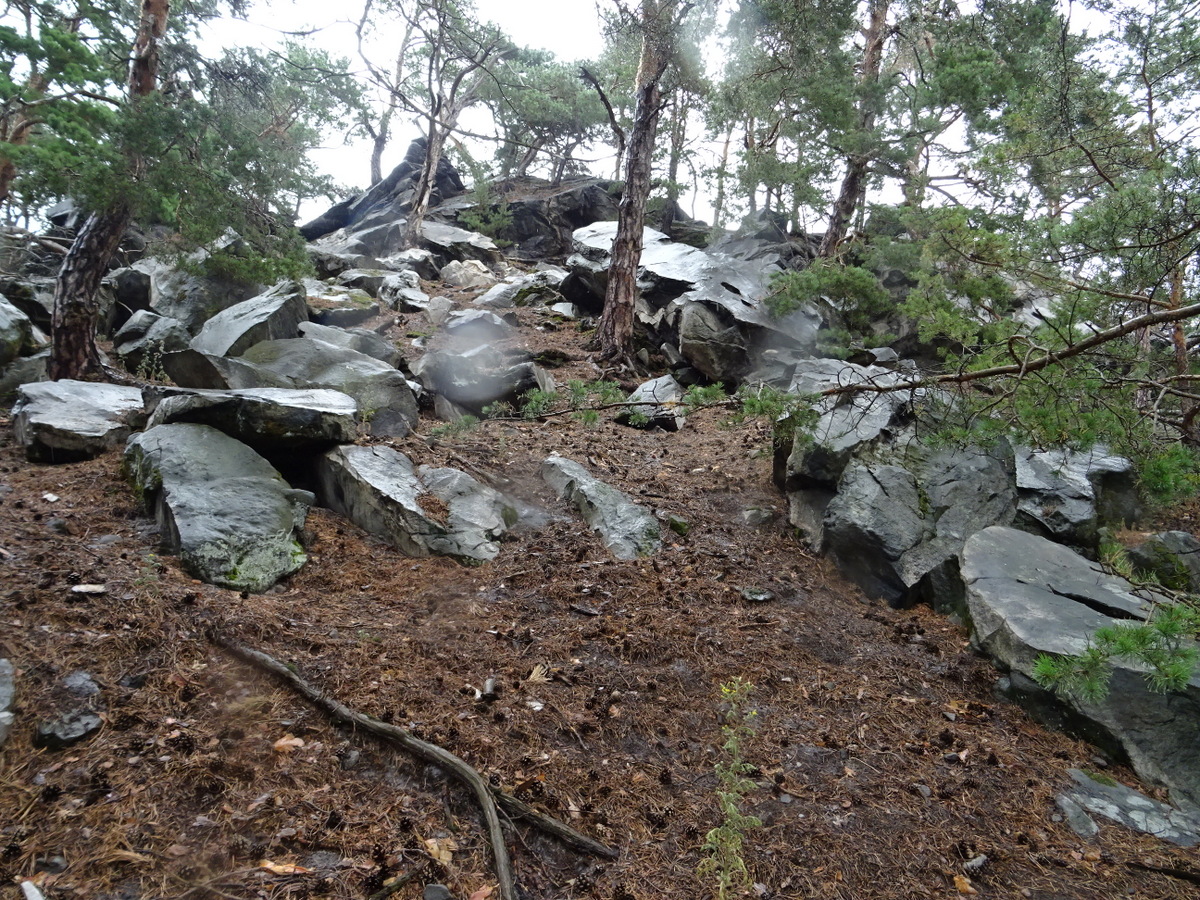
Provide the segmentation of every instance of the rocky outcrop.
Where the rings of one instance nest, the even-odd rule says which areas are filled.
[[[156,517],[166,549],[179,555],[184,568],[203,581],[237,590],[264,591],[282,577],[298,570],[307,558],[296,536],[314,499],[311,493],[292,489],[268,462],[248,447],[210,426],[197,424],[160,425],[132,438],[125,452],[125,471],[148,511]]]
[[[1135,571],[1144,576],[1155,578],[1168,589],[1200,594],[1200,542],[1190,533],[1179,531],[1171,531],[1152,535],[1141,543],[1127,550],[1126,554]]]
[[[183,350],[189,346],[190,338],[184,324],[177,319],[160,315],[150,310],[144,309],[134,313],[113,337],[114,351],[129,372],[142,371],[148,375],[160,365],[162,354]]]
[[[802,308],[778,319],[767,312],[762,302],[769,292],[770,269],[672,242],[660,232],[645,228],[643,252],[638,272],[639,299],[636,311],[640,321],[655,334],[658,342],[671,342],[688,364],[711,380],[736,383],[755,367],[760,354],[778,347],[812,350],[822,320],[814,308]],[[602,222],[574,232],[574,254],[566,261],[572,275],[561,285],[565,298],[590,311],[597,311],[604,294],[616,223]]]
[[[634,559],[656,554],[662,545],[661,530],[655,518],[624,493],[596,478],[577,462],[553,455],[545,460],[541,467],[541,476],[556,492],[560,498],[573,504],[590,527],[599,534],[606,547],[619,559]]]
[[[495,402],[515,403],[522,394],[534,389],[553,390],[553,379],[523,353],[508,353],[473,339],[464,345],[472,349],[448,349],[429,352],[413,364],[412,371],[426,389],[474,413]]]
[[[144,425],[146,418],[141,389],[107,384],[62,380],[21,385],[18,391],[18,400],[13,410],[14,435],[30,461],[52,463],[67,463],[95,457],[124,444],[130,434]]]
[[[457,469],[415,466],[407,456],[388,447],[337,447],[322,458],[318,474],[320,502],[393,545],[409,556],[446,556],[470,565],[494,559],[500,551],[498,540],[517,520],[516,508],[500,494]]]
[[[192,349],[214,356],[238,356],[255,344],[269,340],[294,338],[298,335],[300,322],[308,321],[307,294],[303,285],[296,282],[283,282],[258,296],[242,302],[220,312],[207,321],[191,343]]]
[[[1082,653],[1098,628],[1126,621],[1145,621],[1151,604],[1133,594],[1131,585],[1067,548],[1013,528],[991,527],[967,539],[960,558],[974,644],[1010,673],[1005,686],[1022,704],[1053,725],[1068,729],[1127,759],[1142,778],[1167,786],[1178,803],[1200,808],[1200,747],[1195,739],[1200,730],[1200,675],[1195,673],[1183,692],[1157,693],[1150,690],[1138,664],[1114,660],[1109,696],[1099,701],[1053,694],[1039,687],[1032,679],[1034,663],[1040,655],[1062,656]]]
[[[1101,447],[1086,451],[1063,449],[1040,451],[1025,448],[1018,452],[1016,460],[1017,487],[1020,494],[1019,513],[1022,527],[1068,545],[1095,552],[1098,548],[1101,525],[1129,526],[1140,514],[1141,506],[1134,467],[1130,460],[1109,453]]]

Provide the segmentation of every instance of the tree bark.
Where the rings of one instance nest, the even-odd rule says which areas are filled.
[[[103,371],[95,341],[97,313],[96,293],[130,220],[128,207],[123,205],[116,209],[91,215],[81,228],[64,259],[56,280],[52,320],[52,347],[48,373],[50,379],[96,380],[102,377]]]
[[[618,209],[618,226],[612,249],[604,307],[599,326],[600,360],[632,366],[632,343],[635,302],[638,296],[636,277],[642,251],[646,206],[650,191],[651,164],[661,107],[660,83],[670,57],[679,17],[691,7],[669,0],[642,0],[641,11],[642,42],[637,80],[635,114],[626,152],[625,183]]]
[[[131,210],[128,202],[122,201],[102,212],[93,213],[80,230],[65,257],[56,281],[52,322],[52,346],[48,374],[52,380],[97,378],[103,373],[95,340],[97,309],[95,295],[109,262],[131,220]],[[136,103],[156,90],[159,61],[158,47],[167,25],[170,0],[142,0],[138,33],[132,50],[128,84],[129,103]],[[143,169],[144,161],[135,155],[127,161],[135,180]]]
[[[862,66],[859,76],[859,86],[862,91],[859,101],[859,138],[869,140],[877,119],[877,102],[870,94],[870,88],[879,80],[890,0],[870,0],[868,24],[864,32],[865,43]],[[830,214],[826,233],[818,249],[818,258],[833,257],[846,236],[850,222],[865,193],[866,182],[873,157],[868,152],[851,154],[847,160],[847,169]]]

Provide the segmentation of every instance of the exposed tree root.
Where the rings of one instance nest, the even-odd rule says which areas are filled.
[[[210,629],[209,640],[238,658],[274,675],[336,721],[370,733],[390,743],[398,745],[419,758],[448,770],[472,790],[481,809],[491,846],[495,872],[503,900],[517,900],[517,892],[509,856],[501,828],[497,803],[515,817],[524,819],[536,827],[581,851],[611,859],[619,857],[617,851],[586,836],[555,819],[533,809],[521,801],[490,786],[476,769],[454,754],[437,745],[419,739],[404,729],[367,716],[330,697],[304,679],[288,666],[267,654],[241,644]]]

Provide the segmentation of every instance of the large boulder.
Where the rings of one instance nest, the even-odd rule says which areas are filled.
[[[847,468],[824,514],[823,548],[840,567],[870,595],[883,598],[892,606],[904,606],[923,599],[941,611],[962,614],[964,608],[957,556],[967,538],[986,527],[1013,522],[1016,506],[1012,453],[1004,443],[990,449],[962,448],[930,452],[918,445],[906,447],[903,456],[893,448],[880,455],[883,461],[854,462]]]
[[[307,453],[335,444],[352,442],[357,438],[356,402],[338,390],[258,388],[249,390],[172,392],[158,402],[149,419],[147,427],[177,423],[194,423],[212,426],[267,456],[284,453]]]
[[[812,350],[822,321],[815,307],[804,307],[778,318],[768,313],[763,302],[770,291],[770,268],[672,242],[663,234],[648,228],[643,231],[643,249],[638,272],[637,318],[662,341],[669,341],[679,350],[686,362],[711,380],[731,382],[739,380],[755,367],[759,354],[782,347]],[[572,276],[561,286],[567,299],[586,308],[595,308],[595,300],[604,296],[616,223],[602,222],[577,230],[573,236],[575,253],[566,261]]]
[[[297,282],[282,282],[264,293],[228,308],[207,321],[191,343],[192,349],[214,356],[238,356],[255,344],[269,340],[296,338],[300,324],[308,320],[307,295],[304,285]]]
[[[599,534],[606,547],[619,559],[629,560],[652,555],[658,552],[662,545],[661,529],[654,516],[637,504],[627,495],[595,477],[576,461],[552,455],[544,461],[541,467],[541,477],[561,498],[573,504],[590,527]]]
[[[1098,549],[1101,527],[1108,525],[1120,527],[1130,525],[1141,512],[1136,473],[1130,460],[1111,454],[1100,448],[1084,451],[1065,449],[1042,451],[1025,448],[1018,452],[1016,474],[1020,498],[1019,509],[1021,526],[1033,532],[1094,553]]]
[[[164,354],[184,350],[190,345],[190,338],[186,328],[179,320],[159,314],[144,308],[134,313],[113,337],[114,351],[128,371],[152,375],[161,365],[161,359]]]
[[[266,460],[242,443],[209,426],[197,424],[172,424],[155,427],[131,439],[125,453],[125,472],[160,527],[164,544],[170,552],[178,553],[185,568],[203,581],[237,590],[265,591],[282,577],[298,570],[307,559],[296,537],[314,497],[309,492],[292,489]]]
[[[300,325],[300,336],[367,355],[393,367],[398,367],[403,360],[403,356],[395,344],[374,331],[357,328],[343,328],[319,324],[314,322],[305,322]]]
[[[407,456],[386,446],[345,446],[330,451],[322,458],[318,473],[319,502],[414,557],[447,556],[467,564],[478,564],[495,558],[499,552],[498,540],[517,519],[515,507],[501,495],[460,470],[414,465]]]
[[[1155,693],[1148,688],[1141,665],[1114,659],[1109,696],[1093,702],[1076,696],[1060,696],[1043,690],[1032,680],[1033,666],[1040,655],[1064,656],[1082,653],[1098,628],[1121,622],[1146,620],[1152,605],[1134,594],[1131,585],[1071,550],[1040,537],[1006,527],[990,527],[967,539],[960,557],[974,644],[1010,674],[1005,686],[1040,718],[1076,733],[1127,759],[1142,778],[1167,786],[1176,802],[1200,808],[1200,673],[1194,674],[1183,692]]]
[[[0,295],[0,368],[4,367],[30,349],[33,343],[33,326],[28,316],[9,302],[4,296]]]
[[[687,410],[684,404],[685,390],[672,375],[665,375],[642,384],[626,398],[628,403],[638,404],[620,412],[617,418],[620,422],[641,427],[658,427],[668,431],[679,431],[687,419]]]
[[[1163,585],[1172,590],[1200,594],[1200,542],[1190,533],[1179,531],[1171,531],[1152,535],[1148,539],[1126,551],[1129,560],[1135,570],[1144,576],[1155,578]]]
[[[430,351],[413,364],[412,371],[426,389],[475,414],[494,402],[515,403],[522,394],[534,389],[553,390],[553,378],[523,354],[506,353],[490,345],[471,341],[469,349],[449,349]]]
[[[125,443],[129,435],[144,425],[146,418],[141,389],[134,387],[66,380],[21,385],[18,389],[18,400],[13,409],[13,426],[16,439],[30,461],[54,463],[73,462],[98,456]]]
[[[123,311],[126,317],[140,309],[152,309],[155,313],[182,321],[191,335],[197,333],[208,320],[221,311],[261,293],[262,287],[255,283],[219,275],[198,273],[197,269],[203,261],[203,255],[197,255],[183,268],[152,258],[141,259],[126,269],[112,273],[108,278],[115,292],[115,309]],[[124,324],[124,320],[119,318],[110,323],[115,329]]]

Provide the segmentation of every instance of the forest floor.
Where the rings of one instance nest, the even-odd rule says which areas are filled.
[[[687,900],[717,896],[716,880],[696,874],[707,832],[722,822],[715,765],[725,760],[721,684],[750,681],[754,731],[739,742],[754,781],[739,807],[763,823],[745,832],[742,853],[757,898],[1023,897],[1028,898],[1195,898],[1196,884],[1148,869],[1200,870],[1198,855],[1105,823],[1098,841],[1086,843],[1059,820],[1053,798],[1069,785],[1069,767],[1098,770],[1135,786],[1135,776],[1082,743],[1045,729],[993,693],[998,673],[969,647],[965,630],[923,607],[899,612],[866,598],[794,539],[772,476],[764,426],[724,427],[720,410],[696,413],[679,433],[635,430],[604,419],[590,427],[567,415],[543,421],[491,421],[458,436],[432,439],[433,419],[395,446],[418,462],[462,468],[547,512],[541,525],[509,534],[496,561],[473,569],[440,559],[410,559],[326,510],[312,509],[307,522],[308,565],[264,595],[247,595],[198,583],[159,550],[156,535],[120,474],[120,454],[62,467],[27,463],[5,427],[0,442],[0,654],[17,666],[17,725],[0,755],[0,898],[19,896],[14,881],[33,877],[48,898],[366,898],[411,875],[391,896],[406,900],[441,882],[460,900],[480,900],[496,889],[486,836],[470,793],[439,769],[337,724],[280,683],[209,642],[210,630],[275,656],[331,697],[452,751],[515,795],[619,851],[617,860],[587,856],[518,821],[505,826],[519,889],[530,899]],[[551,452],[573,458],[661,515],[688,522],[652,559],[618,562],[538,477],[538,466]],[[34,725],[70,703],[61,681],[77,670],[91,674],[103,726],[94,737],[63,750],[35,749]],[[573,324],[537,332],[538,313],[521,309],[522,341],[566,356],[558,380],[598,378]],[[399,317],[389,334],[400,342],[423,318]],[[771,510],[765,524],[746,524],[745,510]],[[773,600],[751,603],[744,590],[770,590]],[[72,592],[80,584],[103,585],[102,595]],[[478,697],[491,678],[496,696]]]

